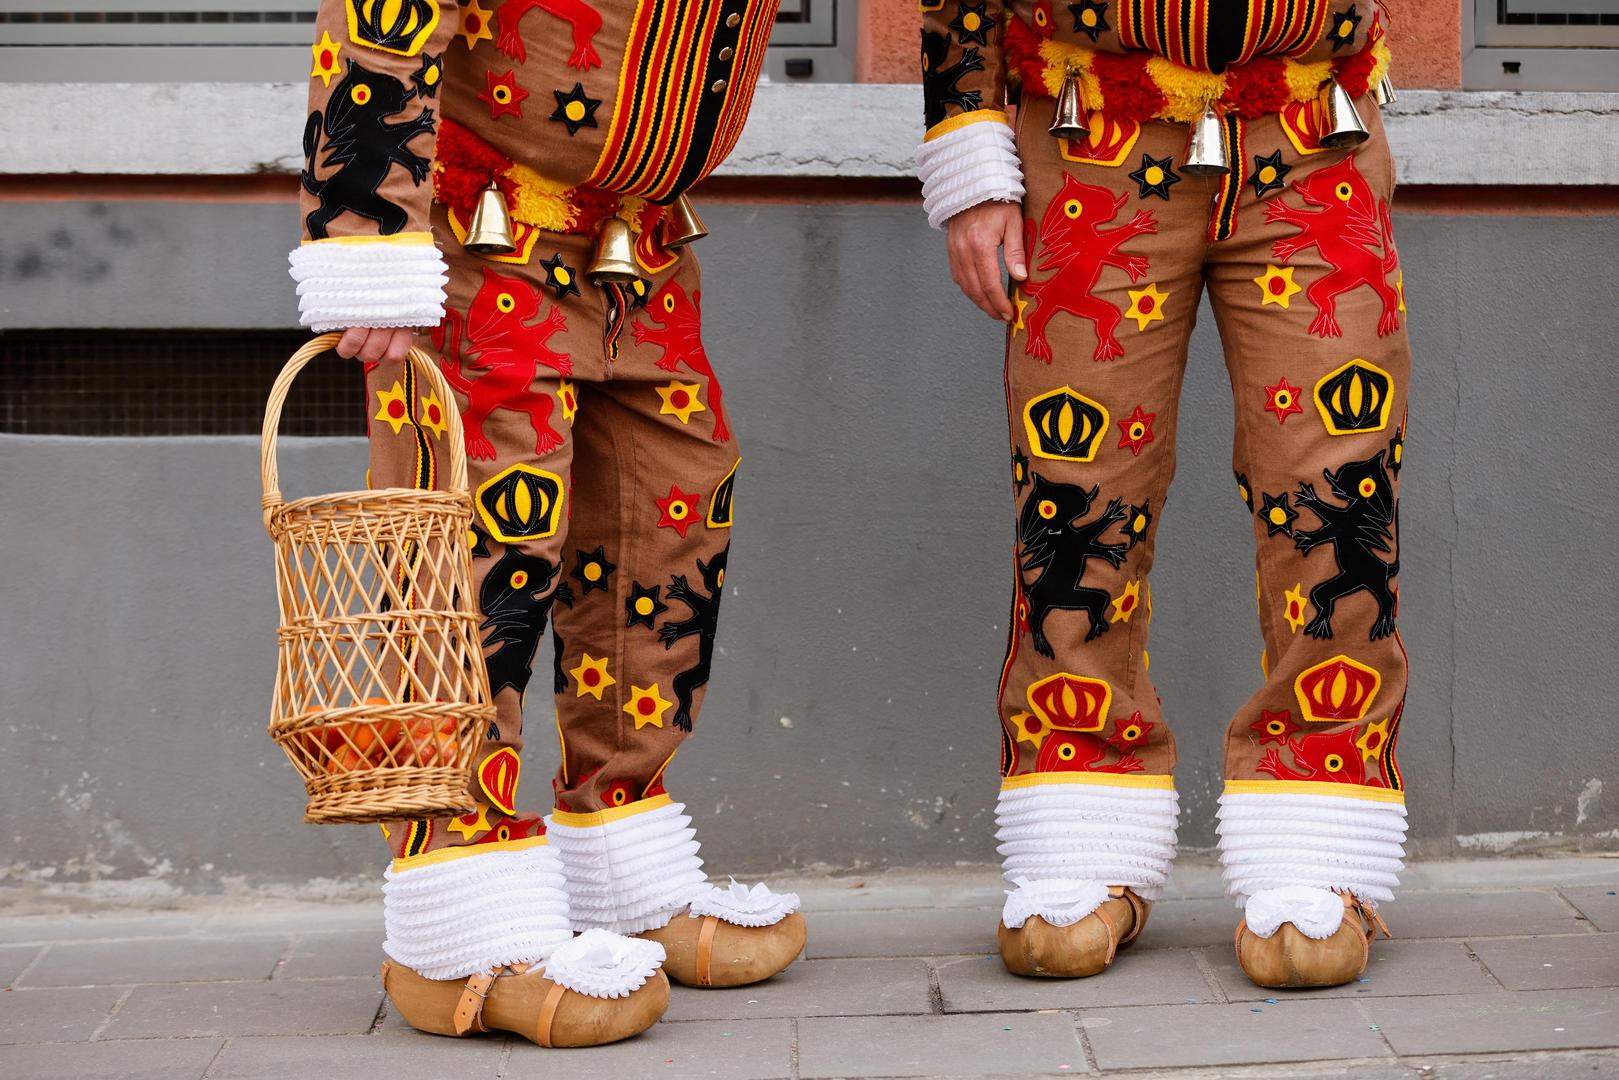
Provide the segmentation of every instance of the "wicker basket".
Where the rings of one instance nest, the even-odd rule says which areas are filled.
[[[302,776],[309,797],[304,820],[319,823],[366,823],[468,812],[474,805],[468,788],[473,756],[495,715],[477,636],[478,618],[472,606],[469,528],[473,517],[461,420],[452,406],[447,412],[450,464],[448,490],[383,489],[316,496],[285,502],[279,489],[276,458],[279,421],[286,396],[299,370],[339,339],[332,333],[310,341],[291,357],[272,388],[265,414],[261,446],[264,522],[275,544],[280,615],[278,665],[269,731]],[[455,400],[441,373],[428,355],[412,348],[409,361],[444,403]]]

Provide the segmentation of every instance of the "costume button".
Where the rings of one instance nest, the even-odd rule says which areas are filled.
[[[730,28],[734,28],[738,26],[741,20],[741,15],[737,13],[733,13],[726,18],[726,26]]]
[[[729,46],[725,46],[718,54],[718,59],[722,62],[726,62],[730,60],[735,51]]]
[[[724,91],[727,85],[727,80],[723,78],[715,79],[710,88],[712,93],[720,93]]]

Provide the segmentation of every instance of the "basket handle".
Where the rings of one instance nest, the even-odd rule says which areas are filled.
[[[261,471],[263,516],[267,528],[273,513],[284,501],[279,485],[277,455],[280,419],[287,395],[296,376],[313,358],[333,348],[341,338],[341,334],[334,332],[315,337],[300,348],[289,358],[272,387],[266,405],[261,438]],[[450,465],[447,491],[468,493],[468,462],[462,421],[452,388],[432,357],[420,348],[413,346],[408,351],[408,362],[413,363],[434,389],[444,405],[448,428],[446,435],[450,452]]]

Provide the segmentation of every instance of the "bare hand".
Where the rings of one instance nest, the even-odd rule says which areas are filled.
[[[367,363],[375,363],[381,360],[400,361],[405,358],[416,331],[409,328],[377,328],[353,327],[345,330],[335,349],[339,355],[346,358],[357,357]]]
[[[990,316],[1002,321],[1011,321],[1014,315],[1013,307],[1002,281],[997,253],[1001,253],[1012,278],[1017,281],[1027,280],[1021,209],[1018,204],[1005,202],[985,202],[950,217],[946,225],[948,248],[953,279],[965,295]]]

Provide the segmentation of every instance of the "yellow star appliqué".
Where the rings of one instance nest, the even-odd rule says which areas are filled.
[[[1016,730],[1016,741],[1030,743],[1037,751],[1051,730],[1042,720],[1030,713],[1016,713],[1010,718]]]
[[[1139,330],[1144,331],[1151,322],[1164,320],[1163,303],[1168,294],[1158,289],[1156,283],[1149,282],[1144,289],[1136,290],[1127,290],[1131,303],[1125,314],[1136,321]]]
[[[575,385],[570,380],[561,379],[555,392],[560,400],[562,419],[571,424],[574,420],[577,413],[577,395]]]
[[[655,388],[662,401],[659,415],[673,415],[684,425],[689,424],[691,416],[706,409],[699,396],[700,384],[694,383],[684,383],[673,379],[669,384]]]
[[[372,419],[388,423],[395,435],[399,434],[406,423],[410,422],[407,398],[400,382],[396,380],[390,390],[376,390],[379,406],[379,410]]]
[[[1138,606],[1140,600],[1141,584],[1139,579],[1127,583],[1123,591],[1112,601],[1113,607],[1109,622],[1128,622]]]
[[[1301,583],[1297,583],[1284,593],[1284,617],[1291,628],[1292,632],[1296,634],[1305,622],[1305,598],[1302,592]]]
[[[1403,314],[1407,311],[1406,307],[1403,288],[1403,268],[1398,272],[1395,285],[1398,299],[1398,311]]]
[[[435,390],[421,398],[421,408],[422,426],[433,433],[435,437],[443,437],[448,428],[443,405]]]
[[[593,658],[587,653],[582,653],[580,664],[569,672],[576,679],[576,697],[583,697],[588,694],[600,702],[604,690],[617,682],[609,673],[607,658]]]
[[[1025,316],[1026,310],[1029,305],[1029,301],[1019,288],[1014,288],[1012,298],[1015,310],[1015,316],[1012,328],[1014,334],[1023,331],[1025,327]]]
[[[452,818],[447,826],[449,830],[459,833],[463,839],[469,839],[473,836],[488,829],[489,825],[487,814],[489,806],[479,801],[475,812]]]
[[[322,30],[321,40],[310,46],[314,60],[310,78],[321,77],[324,87],[329,87],[332,78],[340,73],[338,59],[342,45],[331,38],[329,32]]]
[[[661,728],[663,727],[663,717],[673,703],[663,698],[657,684],[655,683],[648,687],[644,688],[631,685],[631,701],[624,707],[624,711],[632,716],[637,730],[649,724]]]
[[[491,13],[481,8],[477,0],[472,1],[460,11],[460,20],[457,34],[463,37],[469,50],[474,48],[479,40],[492,40],[493,36],[489,26]]]
[[[1303,289],[1293,281],[1295,267],[1290,266],[1283,268],[1268,264],[1265,272],[1252,280],[1258,285],[1261,291],[1261,306],[1276,304],[1285,309],[1289,309],[1291,298]]]
[[[1381,753],[1388,736],[1389,719],[1385,719],[1367,725],[1366,729],[1357,741],[1357,745],[1363,756],[1363,760],[1373,760]]]

